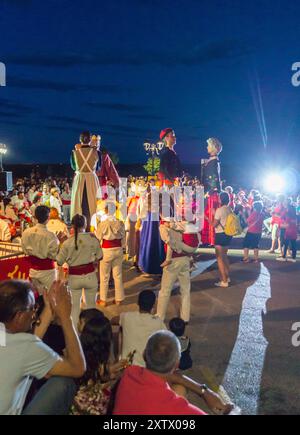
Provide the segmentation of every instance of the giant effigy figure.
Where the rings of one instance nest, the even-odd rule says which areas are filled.
[[[201,180],[203,187],[204,185],[205,199],[204,226],[201,235],[203,245],[214,245],[215,241],[215,232],[214,227],[209,223],[213,221],[216,209],[220,206],[219,195],[221,190],[220,169],[220,163],[218,157],[222,150],[222,145],[218,139],[214,138],[209,138],[207,141],[207,150],[209,155],[209,159],[202,160],[201,169]]]
[[[176,142],[176,136],[174,130],[170,128],[166,128],[160,132],[160,140],[163,141],[165,146],[160,156],[160,169],[158,175],[162,185],[174,186],[175,178],[182,176],[182,169],[180,161],[178,156],[174,149]]]
[[[76,144],[71,156],[71,164],[72,168],[75,172],[72,189],[71,210],[71,218],[77,214],[83,214],[87,219],[89,229],[91,216],[96,212],[96,200],[100,190],[99,180],[97,176],[96,172],[100,164],[99,159],[99,150],[97,149],[97,145],[91,143],[91,137],[89,132],[83,132],[80,136],[80,143]]]

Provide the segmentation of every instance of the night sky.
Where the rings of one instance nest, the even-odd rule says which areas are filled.
[[[174,127],[177,137],[177,151],[184,163],[197,163],[205,155],[206,139],[211,136],[219,137],[224,146],[222,162],[244,166],[262,162],[268,155],[270,164],[299,162],[300,106],[300,88],[291,86],[292,64],[300,60],[300,5],[299,1],[255,0],[247,1],[197,0],[111,0],[107,3],[96,0],[0,0],[0,61],[6,64],[7,87],[0,87],[0,142],[5,142],[10,150],[4,162],[17,163],[44,162],[66,162],[80,132],[87,129],[102,136],[103,145],[119,154],[121,163],[142,162],[146,159],[142,144],[145,139],[157,140],[161,128]]]

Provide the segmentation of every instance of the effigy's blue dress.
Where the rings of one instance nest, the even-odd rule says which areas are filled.
[[[164,249],[164,245],[161,239],[159,231],[159,227],[160,223],[158,218],[157,220],[157,213],[148,212],[147,217],[143,222],[140,239],[139,266],[141,270],[145,273],[150,274],[162,274],[162,269],[160,265],[165,259],[166,255]]]

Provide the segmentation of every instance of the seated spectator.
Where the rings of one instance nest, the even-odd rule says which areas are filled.
[[[184,398],[177,395],[170,386],[170,384],[179,384],[201,396],[213,412],[229,413],[232,409],[232,405],[224,405],[219,396],[212,392],[204,385],[202,385],[188,378],[175,373],[179,364],[181,352],[179,341],[175,335],[168,331],[157,331],[148,340],[144,353],[146,368],[135,366],[128,367],[125,371],[122,377],[116,393],[115,402],[113,413],[116,415],[187,415],[206,415],[203,411],[197,407],[191,404]]]
[[[6,217],[11,220],[12,223],[16,222],[19,220],[18,217],[15,212],[13,204],[11,198],[6,197],[3,201],[4,205],[4,212]]]
[[[69,231],[67,226],[62,220],[59,215],[58,210],[55,208],[51,208],[50,211],[49,220],[47,224],[47,230],[57,235],[62,234],[68,238],[70,236]]]
[[[3,192],[0,192],[0,215],[4,216],[2,215],[6,214],[4,212],[4,203],[3,201],[5,196]]]
[[[9,224],[5,220],[0,218],[0,241],[5,242],[10,242],[11,240],[11,234]]]
[[[75,385],[72,378],[82,377],[85,371],[85,362],[80,343],[71,319],[71,295],[65,285],[59,282],[54,282],[47,297],[45,293],[45,308],[40,318],[40,323],[35,330],[35,335],[29,333],[35,320],[35,302],[34,295],[30,282],[11,280],[0,283],[0,321],[5,332],[5,346],[0,347],[0,414],[54,415],[67,413],[74,397],[75,391]],[[53,314],[59,319],[63,330],[66,344],[66,357],[61,357],[40,340],[45,334],[52,319]],[[24,403],[33,378],[41,379],[45,377],[50,378],[24,410]]]
[[[104,317],[104,316],[103,312],[95,308],[90,308],[92,309],[87,309],[80,312],[78,324],[77,329],[79,334],[81,334],[86,324],[86,323],[95,318],[100,318]]]
[[[52,187],[50,193],[50,198],[49,200],[50,208],[56,208],[58,212],[59,218],[61,218],[62,214],[62,203],[60,197],[59,189],[56,187]]]
[[[151,290],[144,290],[139,294],[138,301],[139,311],[121,313],[120,316],[113,318],[111,321],[113,325],[120,325],[121,329],[121,356],[124,360],[130,353],[135,352],[133,360],[133,364],[145,367],[145,362],[143,356],[144,349],[149,338],[153,333],[159,330],[165,330],[167,329],[163,321],[158,317],[153,314],[156,297],[155,293]]]
[[[41,194],[37,193],[33,199],[32,204],[30,208],[30,212],[32,216],[32,220],[34,225],[38,224],[37,223],[37,220],[35,218],[35,211],[38,206],[42,205],[42,198]]]
[[[184,335],[185,331],[186,324],[182,319],[177,317],[170,320],[169,324],[169,328],[172,333],[177,337],[180,343],[181,349],[181,356],[179,366],[179,370],[186,370],[191,368],[193,363],[190,353],[191,345],[190,338]]]
[[[110,352],[112,340],[112,328],[109,320],[103,315],[92,318],[88,321],[83,328],[80,339],[86,360],[87,368],[85,375],[79,381],[79,389],[75,397],[71,410],[71,414],[76,415],[105,415],[110,401],[111,389],[122,373],[123,369],[127,364],[126,360],[120,361],[114,364],[110,359]]]

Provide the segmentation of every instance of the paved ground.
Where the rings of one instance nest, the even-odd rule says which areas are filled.
[[[214,284],[218,276],[211,250],[206,250],[192,283],[192,299],[191,321],[186,333],[191,337],[194,366],[188,373],[193,377],[208,383],[214,390],[222,386],[230,397],[242,410],[243,414],[300,414],[300,348],[292,347],[292,325],[296,322],[300,322],[300,264],[277,263],[271,255],[264,255],[261,264],[244,264],[240,262],[240,250],[231,251],[232,270],[231,275],[232,283],[229,289],[214,288]],[[120,310],[131,310],[136,309],[135,303],[138,292],[147,288],[159,289],[159,280],[152,277],[140,276],[126,264],[125,268],[126,290],[127,295],[125,305],[121,307],[109,306],[105,311],[109,317],[118,314]],[[168,311],[168,319],[177,314],[180,297],[175,289]],[[190,396],[190,400],[196,404],[203,405],[196,396]]]

